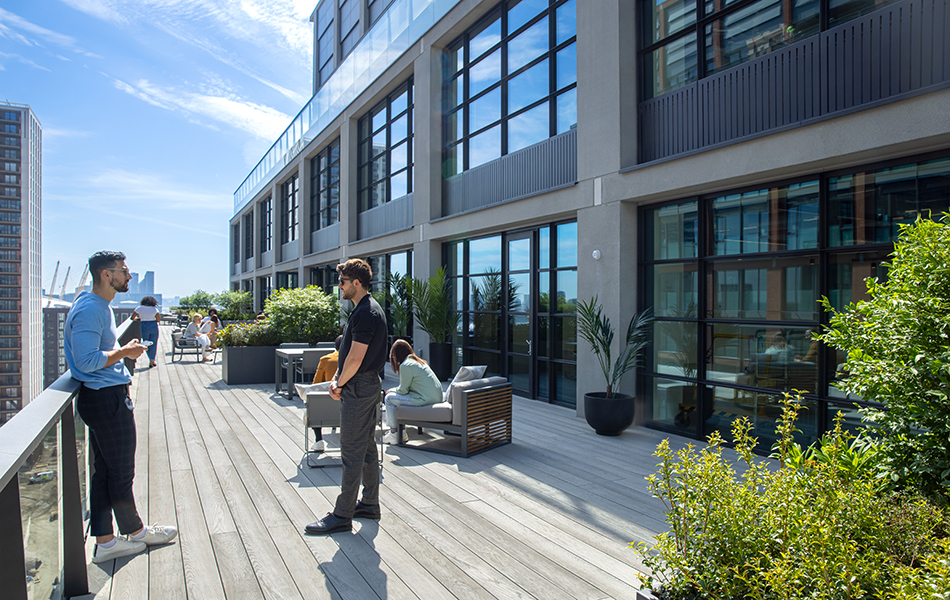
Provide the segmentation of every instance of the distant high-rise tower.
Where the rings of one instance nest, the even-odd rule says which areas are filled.
[[[140,293],[143,295],[154,295],[154,271],[146,271],[144,276],[140,283]]]
[[[43,357],[42,350],[43,332],[41,292],[42,133],[41,124],[29,106],[14,104],[0,104],[0,174],[4,178],[0,188],[0,424],[5,423],[43,389]]]
[[[130,272],[131,279],[129,285],[128,293],[132,295],[137,295],[142,292],[140,292],[139,274],[136,272]]]

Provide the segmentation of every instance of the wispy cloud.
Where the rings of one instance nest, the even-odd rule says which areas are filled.
[[[157,107],[169,110],[177,111],[190,117],[202,117],[209,118],[218,123],[237,128],[264,139],[273,140],[284,130],[291,117],[275,109],[239,98],[227,89],[213,89],[207,86],[202,93],[172,87],[155,85],[144,79],[131,84],[117,79],[112,79],[116,88]]]
[[[0,59],[11,59],[33,68],[49,72],[51,70],[19,54],[0,52]],[[0,69],[4,69],[3,65],[0,63]]]
[[[120,26],[153,26],[166,34],[200,49],[218,61],[260,82],[297,103],[301,103],[308,98],[308,86],[300,85],[299,79],[291,79],[303,69],[309,69],[312,47],[312,33],[308,18],[313,8],[314,0],[61,0],[77,10]],[[228,39],[257,50],[234,53],[226,49]],[[281,71],[302,91],[297,91],[289,85],[275,81],[273,75]],[[266,72],[264,65],[252,66],[251,62],[258,56],[266,56]]]
[[[99,58],[96,54],[86,51],[77,44],[76,39],[71,36],[59,33],[35,24],[11,12],[0,8],[0,36],[30,47],[43,47],[45,43],[55,45],[85,56]]]

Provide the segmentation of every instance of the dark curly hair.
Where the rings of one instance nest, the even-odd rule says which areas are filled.
[[[143,306],[156,307],[158,306],[158,302],[156,298],[152,296],[144,296],[139,303]]]

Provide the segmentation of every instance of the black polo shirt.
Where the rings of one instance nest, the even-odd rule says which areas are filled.
[[[361,300],[351,313],[344,330],[342,343],[339,354],[338,377],[344,365],[353,341],[365,344],[369,347],[356,374],[375,373],[382,370],[387,359],[388,349],[388,335],[385,315],[383,310],[375,299],[368,293]]]

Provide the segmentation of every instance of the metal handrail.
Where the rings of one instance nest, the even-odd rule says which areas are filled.
[[[59,516],[62,544],[61,581],[64,598],[88,594],[88,584],[85,551],[82,491],[76,445],[74,401],[80,389],[80,383],[67,371],[28,404],[0,429],[0,581],[4,581],[4,597],[13,600],[26,600],[29,596],[26,577],[26,559],[22,525],[19,482],[16,476],[28,458],[39,446],[52,427],[59,427]],[[127,320],[118,327],[118,342],[122,344],[140,335],[140,322]]]

